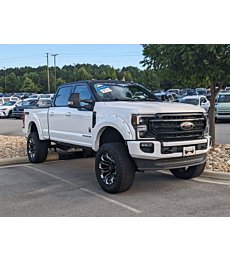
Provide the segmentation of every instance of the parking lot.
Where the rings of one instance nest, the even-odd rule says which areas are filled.
[[[95,217],[142,216],[156,216],[160,217],[167,216],[230,216],[229,200],[230,192],[230,181],[211,181],[203,177],[188,181],[177,179],[167,172],[163,173],[159,171],[142,173],[137,173],[135,182],[131,189],[123,193],[113,195],[105,193],[99,186],[96,180],[94,169],[94,158],[88,159],[78,159],[52,162],[48,162],[41,164],[29,164],[0,167],[0,216],[67,216]]]
[[[87,159],[79,159],[48,162],[41,164],[29,164],[6,166],[0,167],[0,216],[8,217],[13,216],[70,216],[93,217],[97,216],[106,217],[130,216],[157,217],[171,216],[175,217],[182,216],[230,216],[230,210],[228,201],[230,193],[230,181],[224,180],[220,181],[208,179],[204,176],[188,181],[177,179],[170,174],[169,171],[164,172],[160,171],[141,173],[136,173],[136,177],[134,185],[126,192],[114,195],[105,193],[100,187],[96,179],[94,168],[94,158]],[[22,121],[11,119],[0,119],[0,134],[9,135],[22,135]],[[217,124],[217,142],[222,143],[229,143],[229,138],[230,126],[229,122]]]

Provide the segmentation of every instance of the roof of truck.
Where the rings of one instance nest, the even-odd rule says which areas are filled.
[[[140,84],[133,82],[124,81],[118,80],[79,80],[81,81],[76,81],[68,83],[65,83],[60,86],[63,86],[71,84],[81,83],[85,83],[89,85],[92,85],[98,83],[102,83],[100,84],[107,83],[114,84],[129,85],[140,85]]]

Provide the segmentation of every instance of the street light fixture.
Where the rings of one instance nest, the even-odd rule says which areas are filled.
[[[55,84],[55,92],[56,90],[56,56],[60,54],[52,54],[50,55],[54,57],[54,70]]]

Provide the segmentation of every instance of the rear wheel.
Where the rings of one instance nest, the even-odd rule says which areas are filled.
[[[95,166],[96,176],[99,183],[103,190],[109,193],[114,193],[112,194],[123,192],[129,189],[134,181],[135,175],[135,167],[131,157],[130,156],[127,149],[123,143],[107,143],[102,145],[96,155]]]
[[[48,141],[46,140],[40,140],[37,132],[31,132],[28,137],[27,140],[27,154],[30,162],[35,163],[40,163],[45,161],[47,157],[48,151]]]
[[[205,168],[206,163],[204,163],[199,165],[187,167],[186,168],[172,169],[170,170],[175,177],[182,179],[189,179],[194,178],[200,176],[203,172]]]

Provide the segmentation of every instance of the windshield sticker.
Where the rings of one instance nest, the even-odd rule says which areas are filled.
[[[107,88],[100,89],[100,93],[101,92],[104,94],[112,92],[112,90],[111,89],[107,87]]]
[[[103,85],[98,85],[97,87],[96,85],[96,90],[99,91],[104,94],[111,92],[112,92],[112,89],[110,87]]]

